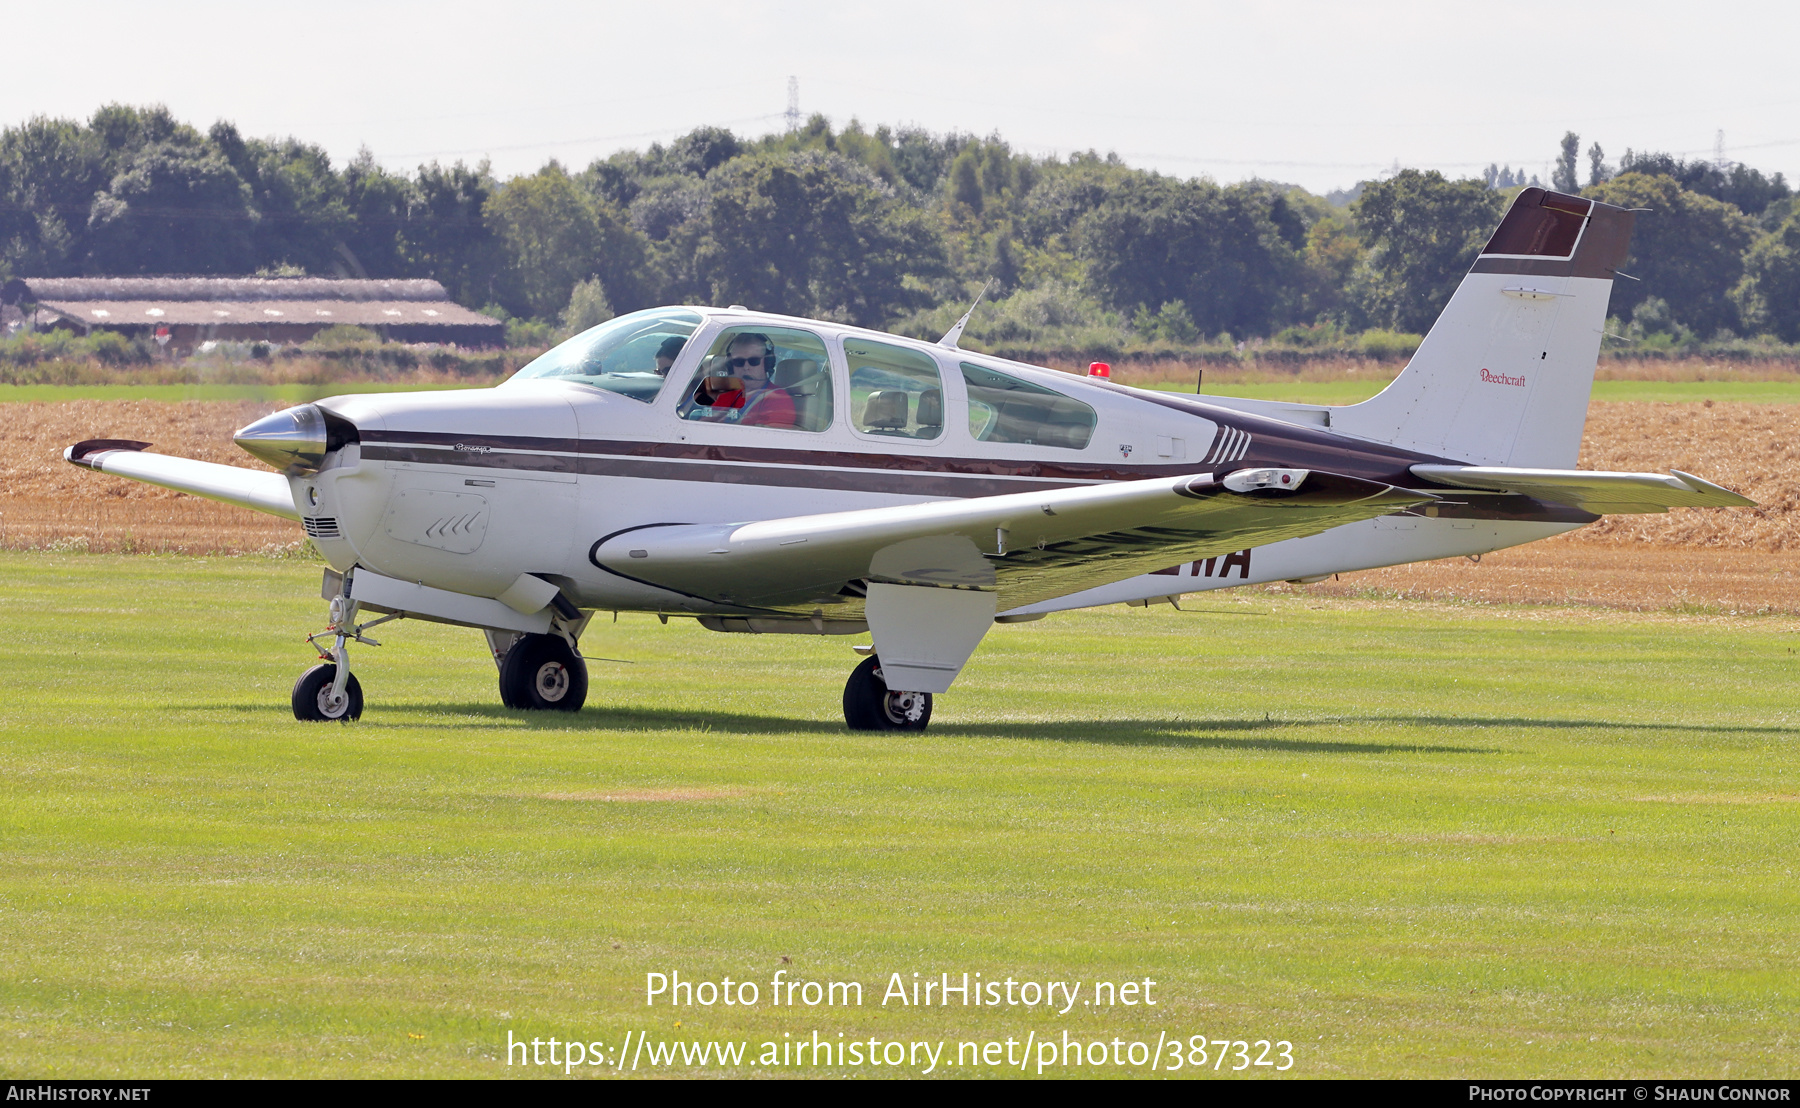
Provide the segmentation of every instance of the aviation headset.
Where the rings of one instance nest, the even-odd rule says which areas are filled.
[[[765,361],[764,368],[768,377],[772,378],[776,356],[775,345],[767,334],[746,331],[733,334],[728,341],[723,352],[727,360],[727,368],[729,368],[730,349],[742,342],[759,341],[763,344]]]

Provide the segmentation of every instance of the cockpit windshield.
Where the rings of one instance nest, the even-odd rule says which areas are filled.
[[[624,315],[583,332],[548,351],[517,372],[509,381],[532,379],[564,379],[606,390],[648,404],[656,399],[676,358],[703,321],[698,313],[680,309],[659,308]]]

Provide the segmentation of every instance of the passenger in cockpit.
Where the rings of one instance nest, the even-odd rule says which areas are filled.
[[[659,376],[666,376],[685,345],[686,339],[679,337],[669,337],[662,342],[655,355],[655,373]]]

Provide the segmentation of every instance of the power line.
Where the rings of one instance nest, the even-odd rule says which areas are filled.
[[[552,140],[535,143],[504,146],[389,154],[378,156],[389,159],[432,158],[530,150],[657,137],[692,130],[695,126],[668,127],[635,133]],[[767,114],[717,122],[713,126],[726,127],[781,118],[781,113]]]

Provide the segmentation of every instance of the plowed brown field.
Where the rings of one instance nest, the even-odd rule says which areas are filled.
[[[88,438],[120,438],[154,442],[155,451],[267,471],[232,443],[233,430],[284,404],[243,402],[71,401],[59,403],[11,403],[0,405],[0,545],[13,548],[55,547],[197,553],[254,551],[292,546],[305,537],[296,523],[68,465],[61,455],[66,446]]]
[[[1612,517],[1570,535],[1486,556],[1478,565],[1461,559],[1351,574],[1310,588],[1321,595],[1379,590],[1409,595],[1497,602],[1576,603],[1630,608],[1800,612],[1800,405],[1596,403],[1591,408],[1580,463],[1584,468],[1658,471],[1673,467],[1698,474],[1758,500],[1758,509],[1678,509],[1662,515]],[[297,524],[66,465],[64,447],[83,438],[133,438],[155,442],[155,451],[257,468],[230,440],[234,429],[284,405],[217,402],[79,401],[0,404],[0,547],[231,553],[291,549],[304,538]]]

